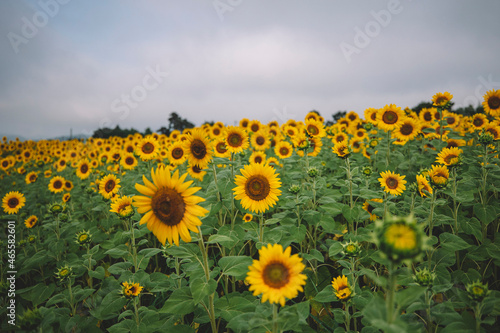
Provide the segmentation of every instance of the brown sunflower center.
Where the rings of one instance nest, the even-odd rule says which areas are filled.
[[[493,96],[489,98],[487,103],[490,109],[495,110],[499,108],[500,108],[500,97],[497,96]]]
[[[250,128],[252,132],[257,132],[259,129],[259,125],[256,124],[252,124]]]
[[[483,125],[484,123],[483,119],[478,117],[474,119],[473,122],[474,126],[479,127]]]
[[[260,146],[264,144],[266,140],[265,139],[263,136],[258,136],[256,139],[257,146],[258,145]]]
[[[129,165],[133,165],[135,160],[134,159],[134,158],[130,156],[125,159],[125,164]]]
[[[494,138],[495,140],[498,139],[499,135],[499,133],[496,129],[492,128],[489,128],[485,131],[491,134]]]
[[[227,151],[226,146],[224,142],[220,142],[216,144],[216,151],[221,154],[223,154]]]
[[[184,154],[184,150],[181,148],[179,147],[177,147],[173,149],[171,154],[174,159],[180,159],[182,158]]]
[[[367,210],[371,215],[373,211],[375,207],[374,207],[369,204],[368,205]]]
[[[62,166],[66,165],[66,161],[62,160],[59,162],[60,167],[61,166]]]
[[[217,136],[221,134],[219,133],[221,133],[219,128],[215,128],[213,131],[213,134]]]
[[[272,288],[278,289],[282,287],[286,286],[289,281],[290,277],[290,273],[288,268],[281,263],[278,262],[274,263],[270,263],[264,268],[262,276],[265,284]]]
[[[457,158],[458,156],[454,154],[450,154],[446,156],[442,159],[446,162],[444,163],[450,164],[452,160]]]
[[[128,147],[127,145],[126,152],[131,153],[134,151],[134,147],[130,145]]]
[[[307,130],[311,135],[315,135],[319,133],[319,129],[315,126],[313,125],[309,125],[307,129]]]
[[[262,163],[262,158],[261,156],[257,156],[254,158],[254,162],[257,163]]]
[[[110,192],[114,189],[116,185],[114,180],[111,179],[107,181],[104,186],[105,191],[109,193]]]
[[[406,136],[407,136],[413,133],[414,128],[413,127],[411,124],[405,124],[401,127],[400,132],[400,133]]]
[[[62,181],[58,180],[56,180],[53,184],[53,188],[58,189],[62,188],[63,186],[63,185]]]
[[[442,105],[448,102],[448,99],[444,96],[440,96],[436,98],[436,104],[438,105]]]
[[[227,143],[231,146],[233,147],[237,147],[241,146],[243,142],[243,138],[237,133],[230,133],[227,139]]]
[[[155,149],[154,144],[148,142],[144,144],[141,149],[143,153],[148,154],[149,154],[153,153]]]
[[[340,146],[339,148],[338,146],[337,152],[338,150],[338,154],[342,156],[346,154],[346,148],[348,147],[344,146]]]
[[[284,156],[288,155],[289,151],[290,150],[286,147],[281,147],[279,150],[280,154],[283,156]]]
[[[387,187],[391,189],[395,189],[397,188],[399,183],[398,180],[392,177],[388,177],[390,178],[387,178],[386,183]]]
[[[31,182],[32,182],[36,181],[37,177],[37,176],[33,174],[34,175],[30,175],[29,180]]]
[[[395,124],[398,120],[398,114],[393,111],[385,111],[382,117],[382,121],[386,124]]]
[[[430,122],[432,119],[432,114],[429,112],[425,112],[423,117],[425,121]]]
[[[173,189],[167,188],[160,188],[154,195],[151,202],[152,210],[156,217],[163,223],[169,226],[174,226],[180,223],[184,217],[185,211],[185,205],[184,201],[182,197],[178,192]]]
[[[197,139],[196,139],[191,143],[191,147],[190,147],[192,155],[197,159],[201,160],[202,159],[206,156],[207,153],[206,146],[201,140]]]
[[[270,185],[268,180],[264,176],[260,175],[254,175],[247,179],[245,186],[245,192],[248,197],[253,200],[258,201],[263,200],[269,196],[270,190]]]
[[[19,199],[15,197],[14,198],[10,198],[7,203],[7,205],[11,208],[15,208],[17,207],[19,203]]]
[[[448,116],[446,119],[446,121],[448,125],[452,125],[456,123],[456,118],[451,116]]]
[[[8,167],[9,163],[8,161],[4,161],[3,160],[2,165],[4,168]]]
[[[82,174],[86,174],[88,172],[89,168],[90,167],[86,164],[82,164],[80,168],[80,171]]]

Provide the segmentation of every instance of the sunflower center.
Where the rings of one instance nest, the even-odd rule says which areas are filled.
[[[489,133],[494,137],[495,141],[499,136],[499,134],[497,130],[493,128],[490,128],[485,131]]]
[[[113,180],[108,180],[105,185],[104,187],[105,191],[109,193],[110,192],[115,188],[115,181]]]
[[[19,202],[19,199],[17,198],[10,198],[7,203],[7,204],[10,208],[14,208],[18,206]]]
[[[129,156],[129,158],[128,156],[125,160],[125,164],[129,165],[133,165],[134,163],[134,158]]]
[[[203,159],[207,153],[205,144],[200,140],[198,139],[196,139],[192,142],[191,147],[191,152],[196,159]]]
[[[268,180],[264,176],[260,175],[252,175],[247,181],[245,185],[245,191],[247,196],[251,199],[257,201],[263,200],[263,199],[267,198],[270,191],[270,185]]]
[[[238,133],[232,133],[228,136],[227,140],[228,144],[233,147],[238,147],[242,145],[243,139]]]
[[[53,184],[53,188],[58,189],[62,188],[63,186],[63,185],[62,181],[58,180],[56,180]]]
[[[289,149],[286,147],[281,147],[279,151],[281,155],[285,156],[289,153]]]
[[[412,133],[414,129],[412,125],[410,124],[404,124],[401,128],[400,130],[401,134],[405,135],[406,136],[412,134]]]
[[[442,159],[447,163],[445,164],[450,164],[451,162],[455,162],[454,161],[458,156],[454,154],[450,154],[448,155],[444,158]]]
[[[436,100],[436,104],[438,105],[442,105],[446,103],[448,101],[446,97],[444,96],[439,96]]]
[[[85,241],[88,237],[88,235],[86,234],[82,234],[79,239],[80,243],[81,242]]]
[[[278,289],[286,285],[289,281],[290,277],[290,273],[287,267],[280,263],[270,263],[264,268],[263,275],[263,279],[265,284],[270,287]]]
[[[80,172],[84,174],[87,173],[87,172],[89,168],[87,164],[83,164],[82,166],[81,164],[80,171]]]
[[[29,178],[30,181],[32,182],[36,181],[37,177],[36,175],[31,175]]]
[[[257,163],[262,163],[262,158],[261,156],[257,156],[254,158],[254,162]]]
[[[251,128],[250,128],[252,132],[257,132],[259,129],[259,125],[255,124],[252,124]]]
[[[385,124],[393,124],[397,122],[398,120],[398,114],[393,111],[386,111],[383,115],[382,119]]]
[[[216,128],[213,130],[213,134],[217,136],[220,134],[220,129],[219,128]]]
[[[487,102],[490,109],[495,110],[499,108],[500,108],[500,97],[496,96],[493,96],[488,99],[488,102]]]
[[[265,138],[261,136],[260,136],[256,138],[256,142],[259,146],[264,144],[265,142]]]
[[[319,131],[317,127],[313,125],[309,125],[307,129],[307,130],[311,135],[315,135],[319,133]]]
[[[149,142],[148,142],[144,144],[141,149],[143,153],[147,154],[151,154],[154,150],[154,148],[155,148],[153,144]]]
[[[184,201],[182,197],[178,192],[173,189],[169,188],[159,188],[152,198],[152,202],[151,204],[153,212],[158,219],[165,224],[169,226],[174,226],[180,223],[184,217],[185,211],[185,205]]]
[[[217,142],[216,148],[217,152],[221,154],[224,154],[227,150],[224,142],[219,142],[218,144]]]
[[[447,124],[449,125],[453,125],[456,121],[455,117],[452,117],[450,116],[446,118]]]
[[[127,145],[126,151],[130,153],[132,153],[134,151],[134,147],[130,145],[128,147]]]
[[[398,186],[398,180],[394,178],[390,177],[388,179],[387,177],[386,183],[387,187],[391,189],[396,189]]]
[[[373,211],[375,207],[374,207],[370,205],[368,205],[367,210],[371,215]]]
[[[184,154],[184,150],[182,148],[178,147],[173,149],[171,154],[174,159],[178,159],[182,158]]]
[[[423,117],[425,121],[430,122],[432,120],[432,116],[430,112],[425,112]]]
[[[473,122],[474,126],[479,127],[483,125],[484,121],[481,118],[477,117],[479,118],[475,118]]]

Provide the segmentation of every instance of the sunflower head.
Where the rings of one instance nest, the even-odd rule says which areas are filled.
[[[481,144],[486,146],[492,144],[495,139],[493,135],[490,132],[483,130],[483,132],[479,135],[478,142]]]
[[[312,178],[317,178],[315,177],[319,176],[319,171],[317,167],[309,167],[307,171],[308,176]]]
[[[251,222],[253,219],[253,215],[249,213],[246,213],[243,217],[243,221],[246,222]]]
[[[493,116],[499,116],[500,114],[500,90],[489,90],[484,96],[484,100],[482,104],[484,108],[485,112]]]
[[[436,277],[436,274],[430,271],[429,271],[427,267],[426,267],[422,269],[416,269],[415,273],[413,277],[414,281],[420,285],[426,287],[431,287]]]
[[[298,194],[300,192],[301,188],[301,186],[297,184],[292,184],[288,189],[289,192],[293,194]]]
[[[392,194],[396,196],[401,195],[406,188],[405,183],[406,185],[407,181],[403,179],[407,176],[402,176],[398,174],[391,171],[380,172],[381,178],[378,179],[385,192]]]
[[[58,268],[57,272],[55,274],[56,278],[61,282],[63,282],[69,280],[72,276],[73,274],[72,267],[68,266],[69,265],[65,265],[62,267]]]
[[[433,190],[426,176],[422,175],[417,175],[416,178],[417,183],[416,183],[418,191],[421,197],[426,197],[433,194]]]
[[[349,283],[347,278],[343,275],[332,280],[332,286],[338,299],[343,301],[349,299],[353,294],[352,288]]]
[[[32,215],[26,219],[24,223],[25,223],[25,226],[29,229],[33,228],[36,224],[37,224],[38,220],[37,216],[33,215]]]
[[[23,194],[17,191],[11,191],[4,196],[2,200],[2,206],[3,208],[5,213],[10,214],[17,214],[20,209],[25,206],[26,199]]]
[[[466,285],[466,290],[468,294],[469,298],[470,298],[475,301],[481,301],[492,292],[488,290],[488,283],[485,284],[481,283],[478,279],[478,281],[471,283],[470,283]]]
[[[363,175],[367,176],[365,177],[370,177],[373,172],[373,170],[371,166],[367,165],[363,167],[362,171]]]
[[[361,248],[358,242],[349,241],[349,242],[342,244],[343,248],[343,252],[345,256],[350,257],[355,257],[359,256],[360,252],[361,252]]]
[[[144,287],[139,284],[140,283],[127,282],[123,282],[121,286],[122,286],[122,288],[120,292],[124,297],[129,298],[138,297],[143,289]]]
[[[336,143],[332,149],[333,153],[334,153],[339,157],[343,159],[349,157],[351,151],[349,145],[345,142],[343,141],[339,143]]]
[[[441,164],[443,164],[447,166],[453,166],[460,165],[462,162],[463,157],[462,156],[463,150],[456,147],[452,147],[448,148],[444,147],[442,150],[438,155],[436,161],[437,162]]]
[[[439,188],[444,188],[448,184],[449,176],[449,171],[446,165],[433,165],[429,171],[428,172],[431,184]]]
[[[90,244],[92,241],[92,236],[90,232],[84,230],[76,234],[76,238],[75,242],[78,244],[84,246],[82,245]]]
[[[120,219],[125,219],[129,218],[134,215],[134,210],[132,204],[132,198],[127,196],[122,196],[117,198],[111,203],[111,207],[110,212],[114,212]]]
[[[443,109],[449,109],[451,100],[454,97],[449,92],[446,92],[442,93],[436,93],[432,98],[433,105],[439,107]]]
[[[56,202],[48,205],[48,211],[52,214],[57,216],[65,211],[66,211],[66,205],[62,202]]]

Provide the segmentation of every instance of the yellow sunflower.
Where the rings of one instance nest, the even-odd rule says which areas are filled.
[[[207,137],[207,135],[203,129],[198,128],[191,130],[191,133],[187,134],[186,139],[183,143],[183,147],[186,154],[187,159],[190,165],[195,165],[202,169],[206,168],[208,164],[212,159],[213,150],[213,146],[211,142]]]
[[[50,181],[48,185],[48,189],[52,192],[55,193],[59,193],[63,191],[64,189],[64,183],[67,181],[61,176],[54,176]]]
[[[446,106],[446,104],[450,102],[453,97],[449,92],[446,92],[442,93],[436,93],[432,98],[433,105],[441,107]]]
[[[406,141],[413,140],[419,133],[420,129],[420,125],[418,121],[414,119],[409,117],[405,117],[402,121],[401,126],[398,128],[394,129],[392,133],[394,138],[404,141]]]
[[[492,122],[493,123],[488,124],[484,129],[485,131],[493,136],[494,140],[499,140],[500,138],[500,126],[499,126]]]
[[[426,197],[430,195],[432,195],[433,191],[432,187],[430,186],[429,182],[425,176],[421,175],[417,175],[416,178],[418,189],[419,193],[421,197]]]
[[[339,300],[343,300],[348,298],[350,297],[352,293],[352,289],[347,279],[344,275],[340,276],[332,280],[332,286],[335,290],[335,294]]]
[[[324,124],[321,121],[313,119],[306,119],[305,124],[305,128],[307,132],[310,136],[321,138],[325,136],[326,136],[326,132],[324,128]]]
[[[244,209],[248,209],[255,213],[267,211],[270,207],[274,206],[279,199],[278,198],[281,194],[281,190],[279,189],[281,185],[280,179],[278,178],[274,168],[268,165],[252,163],[254,164],[245,165],[243,169],[240,170],[243,175],[237,175],[235,179],[235,183],[237,186],[232,190],[234,191],[236,200],[241,200],[241,204]]]
[[[132,170],[138,165],[138,161],[134,155],[133,153],[125,153],[122,157],[120,161],[120,165],[126,170]]]
[[[350,149],[347,143],[348,142],[339,142],[341,143],[336,143],[332,149],[333,153],[335,153],[338,157],[342,158],[346,158],[348,157],[350,153]]]
[[[134,211],[132,205],[132,198],[127,196],[123,196],[119,197],[111,203],[110,212],[114,212],[119,217],[123,219],[126,218],[131,217],[134,213]]]
[[[74,186],[72,182],[68,180],[65,180],[64,185],[64,190],[69,191],[71,191],[72,190]]]
[[[33,215],[29,216],[24,222],[26,228],[30,229],[34,227],[37,224],[38,220],[37,216]]]
[[[263,151],[270,147],[271,143],[268,131],[264,128],[263,128],[258,131],[252,134],[250,138],[250,141],[253,148],[260,151]]]
[[[139,284],[141,283],[123,282],[122,283],[122,287],[121,294],[127,298],[130,298],[139,296],[144,287]]]
[[[486,127],[489,123],[489,121],[485,115],[481,113],[478,113],[474,115],[471,120],[471,131],[478,130]]]
[[[196,165],[191,165],[193,166],[189,166],[187,170],[188,173],[191,177],[200,181],[203,181],[204,177],[206,174],[206,169],[201,169]]]
[[[31,172],[30,172],[26,175],[25,180],[26,184],[30,184],[36,182],[36,181],[38,178],[37,172],[33,171]]]
[[[239,121],[239,125],[241,128],[246,130],[248,128],[250,121],[249,119],[245,118],[244,118]]]
[[[446,185],[448,181],[449,177],[449,172],[448,168],[444,165],[433,165],[429,171],[428,174],[432,183],[437,186],[442,187]]]
[[[118,191],[121,186],[120,184],[119,186],[120,180],[116,176],[112,174],[108,174],[100,180],[99,185],[99,192],[105,199],[109,199],[115,195]]]
[[[143,181],[145,185],[137,184],[134,187],[144,196],[133,196],[133,204],[137,209],[138,213],[144,214],[140,221],[140,224],[147,223],[147,226],[164,246],[167,239],[170,244],[179,245],[179,236],[185,242],[191,242],[191,237],[189,230],[198,233],[198,228],[202,223],[199,218],[209,212],[204,208],[197,204],[204,201],[204,199],[194,195],[201,187],[189,187],[193,181],[184,182],[188,174],[180,176],[177,170],[172,176],[169,171],[159,166],[156,170],[152,169],[151,171],[152,183],[143,175]]]
[[[455,147],[451,147],[453,148],[443,148],[441,152],[438,155],[436,161],[438,163],[443,164],[447,166],[451,166],[455,165],[459,163],[461,159],[461,155],[463,152],[463,150]]]
[[[284,251],[282,246],[278,244],[269,244],[259,249],[259,260],[253,260],[253,264],[249,268],[249,272],[247,273],[246,282],[250,284],[249,290],[252,291],[254,296],[262,294],[262,302],[268,301],[272,304],[278,303],[284,306],[287,298],[292,299],[298,295],[299,291],[303,291],[303,287],[306,283],[307,276],[301,272],[306,268],[298,254],[291,255],[291,247],[287,247]]]
[[[224,136],[227,146],[227,150],[231,153],[239,153],[245,150],[249,147],[248,135],[242,128],[233,126],[229,126],[225,128]]]
[[[333,138],[332,139],[333,144],[343,143],[347,143],[349,139],[349,138],[348,134],[344,133],[345,132],[342,132],[335,134]]]
[[[186,154],[181,141],[176,141],[169,146],[167,152],[167,158],[170,163],[174,165],[179,165],[183,163],[186,159]]]
[[[224,137],[220,137],[214,140],[214,154],[216,157],[227,158],[231,156],[229,151]]]
[[[62,198],[62,201],[65,202],[65,203],[70,201],[71,199],[71,194],[69,193],[65,193]]]
[[[243,221],[246,222],[251,222],[253,219],[253,215],[249,213],[246,213],[243,217]]]
[[[484,100],[482,104],[484,108],[485,112],[495,117],[499,116],[500,114],[500,90],[490,90],[483,96]]]
[[[365,109],[364,114],[366,120],[370,123],[374,125],[377,125],[377,117],[378,109],[374,108],[367,108],[369,109]]]
[[[281,159],[283,159],[287,158],[291,156],[293,152],[293,147],[289,142],[285,141],[281,141],[277,143],[274,149],[275,154]]]
[[[264,152],[260,151],[254,151],[249,158],[249,162],[252,163],[256,163],[265,164],[266,160],[266,155]]]
[[[372,206],[369,201],[376,202],[381,203],[383,202],[383,200],[379,198],[374,198],[364,202],[362,208],[369,213],[370,217],[370,221],[373,221],[379,218],[377,215],[373,214],[373,210],[376,208],[373,206]]]
[[[255,120],[253,120],[248,123],[248,125],[247,130],[254,133],[258,132],[263,126],[260,122],[261,121]]]
[[[382,129],[386,131],[391,131],[395,129],[400,127],[405,116],[404,111],[399,107],[393,104],[390,104],[381,109],[377,113],[377,126]]]
[[[406,188],[404,184],[408,182],[403,178],[407,177],[404,175],[402,176],[391,171],[380,172],[381,178],[378,179],[385,192],[398,196],[401,195]]]
[[[141,140],[136,147],[135,152],[143,161],[148,161],[153,159],[157,157],[159,150],[160,146],[158,142],[154,137],[150,136],[151,137],[146,137]]]
[[[2,206],[4,210],[5,213],[10,214],[17,214],[20,209],[25,205],[26,199],[23,194],[17,191],[13,191],[9,192],[3,197],[2,202]]]
[[[91,167],[90,162],[86,159],[82,159],[76,166],[76,176],[81,179],[87,179],[90,175],[91,171]]]

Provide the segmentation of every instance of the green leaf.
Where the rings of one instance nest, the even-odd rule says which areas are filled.
[[[30,289],[29,292],[25,293],[21,290],[17,292],[23,297],[23,298],[32,302],[34,307],[36,307],[43,302],[49,298],[54,293],[56,285],[53,283],[46,285],[44,283],[40,283]]]
[[[483,223],[487,225],[495,219],[497,214],[496,213],[495,207],[491,205],[487,205],[487,206],[483,208],[482,204],[479,203],[474,205],[473,210],[476,217]]]
[[[461,238],[460,237],[447,232],[440,234],[439,238],[441,243],[440,244],[443,249],[448,250],[453,252],[456,251],[463,250],[471,247],[471,245],[466,242]]]
[[[195,304],[189,287],[182,287],[182,288],[175,290],[170,296],[163,306],[159,311],[161,313],[167,313],[181,315],[185,315],[193,312],[195,308]]]
[[[125,244],[121,244],[114,248],[109,250],[104,253],[105,255],[109,255],[113,258],[120,258],[126,256],[129,252],[127,247]]]
[[[324,289],[317,294],[314,298],[315,301],[323,303],[327,303],[332,302],[337,300],[337,298],[334,293],[334,289],[333,289],[332,285],[327,285]]]
[[[120,275],[126,271],[128,271],[129,268],[133,266],[133,264],[129,262],[121,262],[114,264],[108,268],[108,272],[111,274]]]
[[[227,248],[232,248],[239,241],[225,235],[216,234],[212,235],[211,235],[206,243],[209,244],[218,243]]]
[[[343,247],[341,243],[337,241],[330,246],[329,251],[329,257],[334,257],[342,251],[343,251]]]
[[[145,259],[146,258],[149,258],[163,251],[162,249],[154,248],[146,248],[148,249],[144,249],[138,252],[139,255],[143,255]]]
[[[398,307],[402,310],[403,310],[409,305],[419,299],[424,293],[427,288],[425,287],[415,286],[411,286],[407,288],[399,291],[397,291],[395,296]]]
[[[102,266],[98,266],[94,271],[90,271],[88,272],[89,276],[97,279],[101,280],[105,278],[105,271],[103,267]]]
[[[204,277],[195,279],[190,282],[190,289],[193,299],[194,303],[197,304],[201,301],[207,296],[214,293],[217,287],[217,283],[215,280],[211,279],[207,282]]]
[[[166,249],[167,254],[179,258],[193,258],[201,254],[199,247],[197,245],[190,243],[183,243],[179,245],[181,246],[173,246]]]
[[[246,256],[227,256],[219,259],[219,267],[222,269],[222,273],[230,276],[234,276],[238,279],[243,279],[246,275],[249,270],[249,266],[253,264],[253,258]]]
[[[215,305],[216,312],[220,312],[221,317],[228,322],[237,316],[243,313],[254,312],[255,308],[255,304],[251,301],[243,297],[237,296],[236,297],[234,293],[226,296],[228,297],[222,297],[216,300],[214,305]]]
[[[90,311],[91,315],[101,320],[105,320],[113,318],[118,316],[120,312],[128,301],[125,297],[121,296],[118,291],[114,292],[109,292],[103,299],[100,305],[95,309]]]
[[[324,262],[324,258],[322,254],[318,250],[314,249],[312,249],[311,248],[310,253],[302,253],[301,256],[305,259],[310,261],[311,260],[316,260],[320,262]]]

